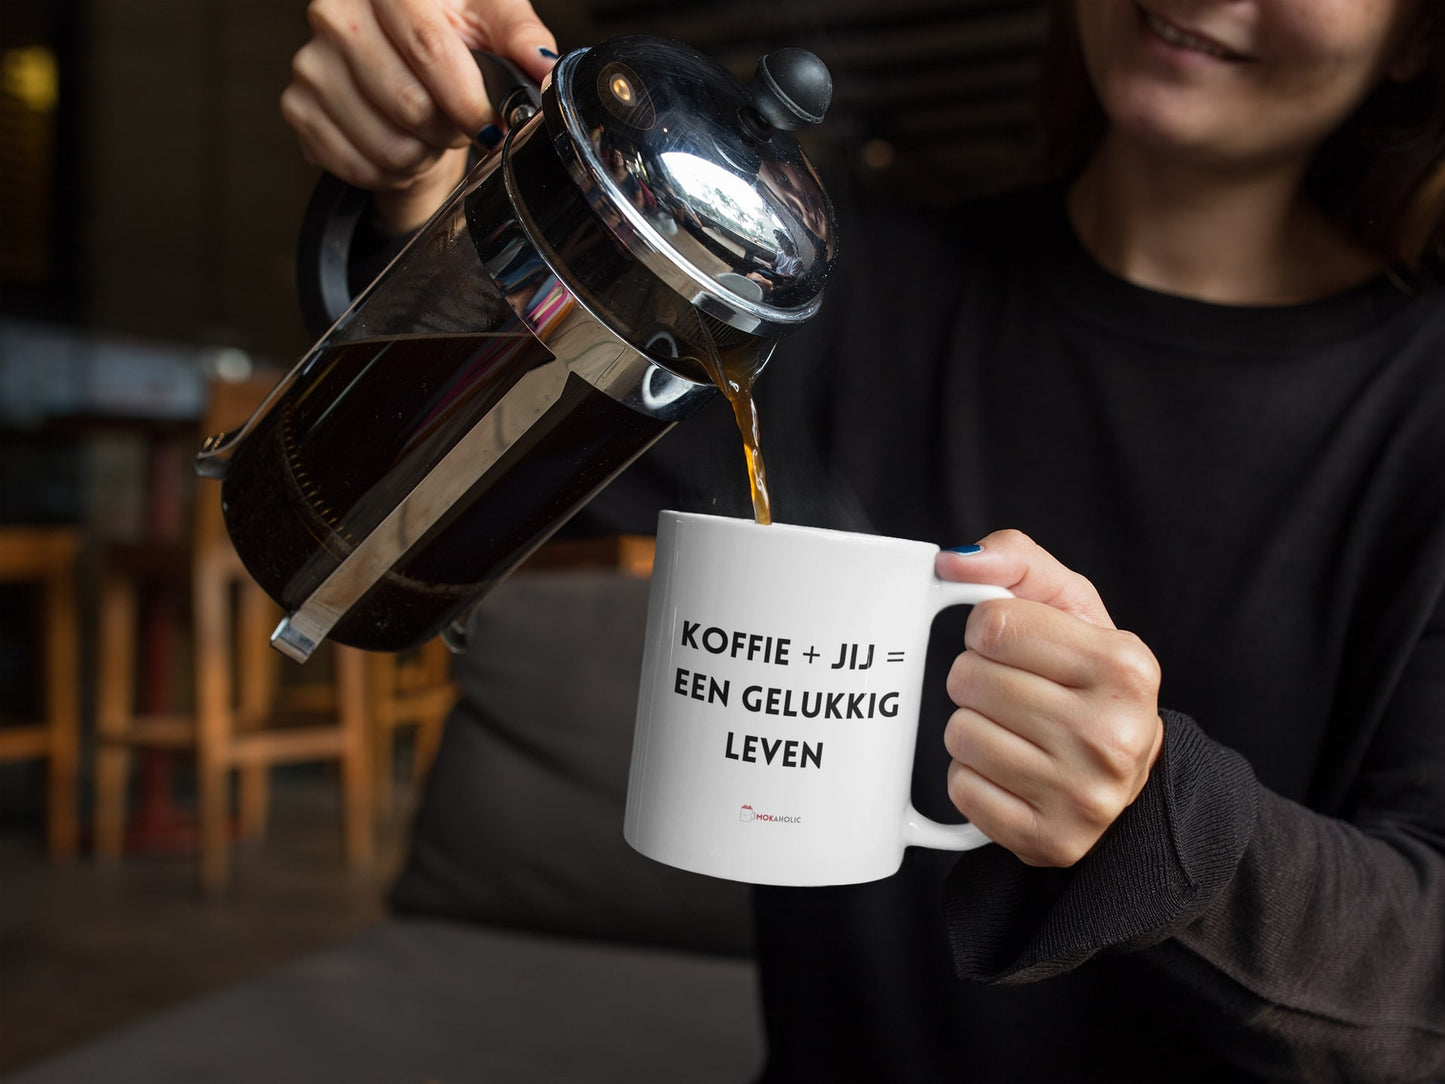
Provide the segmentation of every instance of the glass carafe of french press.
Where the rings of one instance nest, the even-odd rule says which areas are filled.
[[[199,473],[221,479],[226,526],[247,570],[288,611],[271,640],[282,653],[303,662],[323,638],[372,650],[401,650],[439,634],[459,635],[471,606],[666,430],[717,393],[706,363],[724,353],[755,371],[766,362],[777,339],[816,312],[835,253],[833,212],[816,174],[791,131],[821,119],[832,85],[816,57],[790,48],[763,58],[750,88],[703,55],[674,42],[632,35],[563,56],[541,88],[526,86],[503,61],[478,55],[507,137],[472,168],[456,192],[353,304],[346,288],[346,246],[363,197],[326,177],[309,214],[311,290],[338,318],[239,431],[210,438],[196,459]]]

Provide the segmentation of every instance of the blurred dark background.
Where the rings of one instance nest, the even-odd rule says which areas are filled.
[[[294,298],[292,261],[298,224],[315,177],[277,111],[293,52],[307,36],[304,0],[3,0],[0,4],[0,524],[73,525],[90,551],[108,542],[174,541],[183,531],[191,476],[185,465],[211,376],[292,363],[308,345]],[[836,199],[864,203],[901,199],[941,204],[1010,182],[1027,167],[1035,146],[1032,88],[1047,0],[537,0],[563,50],[631,31],[685,40],[749,79],[759,54],[786,45],[804,45],[825,58],[835,78],[835,99],[827,122],[805,139]],[[0,1069],[168,1000],[284,957],[376,914],[384,869],[373,880],[299,889],[296,877],[342,875],[316,858],[314,841],[301,843],[277,879],[255,876],[228,921],[209,905],[157,903],[193,892],[189,875],[167,868],[157,881],[96,882],[83,867],[52,879],[44,859],[44,772],[37,763],[0,763]],[[0,723],[38,711],[35,590],[24,583],[0,583]],[[173,935],[118,956],[38,925],[48,909],[54,922],[84,923],[89,900],[123,916],[137,892]],[[66,986],[76,972],[103,983],[106,959],[117,967],[179,969],[140,986],[133,972],[108,999]],[[69,999],[50,1034],[22,1034],[15,1008],[64,989]],[[208,975],[185,976],[187,929],[228,946]],[[82,674],[93,666],[93,601],[82,594]],[[93,727],[94,692],[88,677],[80,690],[84,741]],[[286,918],[279,921],[260,897],[280,883]],[[80,813],[87,824],[90,762],[81,756]],[[305,797],[297,803],[298,834],[313,810]],[[112,933],[122,941],[132,928],[117,917]],[[25,987],[48,974],[48,990]]]
[[[291,256],[298,219],[313,177],[276,109],[292,52],[307,34],[302,0],[6,0],[0,21],[3,79],[0,100],[0,309],[7,316],[55,320],[100,330],[291,357],[305,347],[290,286]],[[1041,0],[651,0],[540,0],[536,7],[567,49],[623,32],[654,32],[693,44],[747,78],[760,53],[789,43],[811,48],[826,60],[835,77],[834,110],[809,144],[831,183],[867,197],[947,201],[1008,178],[1032,150],[1033,125],[1030,89],[1046,6]]]

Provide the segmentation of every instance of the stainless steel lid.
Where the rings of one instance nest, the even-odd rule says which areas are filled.
[[[744,332],[775,335],[807,320],[817,309],[837,253],[833,207],[816,173],[791,130],[820,121],[832,89],[826,70],[813,54],[792,48],[762,58],[751,89],[715,62],[685,45],[652,37],[628,35],[562,57],[542,95],[549,133],[573,178],[614,236],[653,272],[704,312]]]

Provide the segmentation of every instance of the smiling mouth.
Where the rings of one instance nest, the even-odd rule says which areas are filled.
[[[1226,61],[1239,62],[1250,58],[1226,48],[1217,42],[1181,28],[1146,9],[1138,7],[1144,25],[1153,35],[1169,45]]]

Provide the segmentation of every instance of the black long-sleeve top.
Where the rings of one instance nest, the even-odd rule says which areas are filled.
[[[895,877],[855,887],[757,890],[758,944],[770,1055],[764,1081],[1445,1080],[1445,289],[1414,288],[1391,275],[1315,304],[1252,308],[1205,304],[1136,287],[1099,268],[1069,230],[1059,193],[1043,189],[979,202],[951,217],[891,215],[843,231],[840,270],[821,315],[780,348],[757,389],[776,518],[958,544],[1007,526],[1024,530],[1097,587],[1116,624],[1139,634],[1161,661],[1165,747],[1143,793],[1073,870],[1029,869],[996,845],[960,855],[911,849]],[[679,427],[579,515],[569,530],[651,530],[659,506],[749,515],[741,445],[722,402]],[[934,625],[912,793],[916,808],[937,820],[959,820],[946,795],[944,672],[962,643],[963,612],[949,612]]]
[[[996,846],[959,856],[912,849],[896,877],[856,887],[758,890],[758,931],[770,1059],[765,1080],[1431,1080],[1445,1073],[1445,293],[1407,287],[1392,275],[1316,304],[1252,309],[1195,302],[1136,287],[1100,269],[1073,237],[1057,192],[1036,191],[985,201],[946,221],[897,216],[843,234],[842,271],[817,322],[781,347],[758,387],[776,517],[959,544],[1003,527],[1021,528],[1096,585],[1116,624],[1139,634],[1161,660],[1165,748],[1143,794],[1073,870],[1032,870]],[[723,413],[682,426],[587,516],[642,523],[655,492],[692,507],[745,513],[737,438]],[[945,794],[943,673],[962,643],[962,615],[948,615],[934,627],[928,713],[919,734],[913,800],[925,816],[958,820]]]

